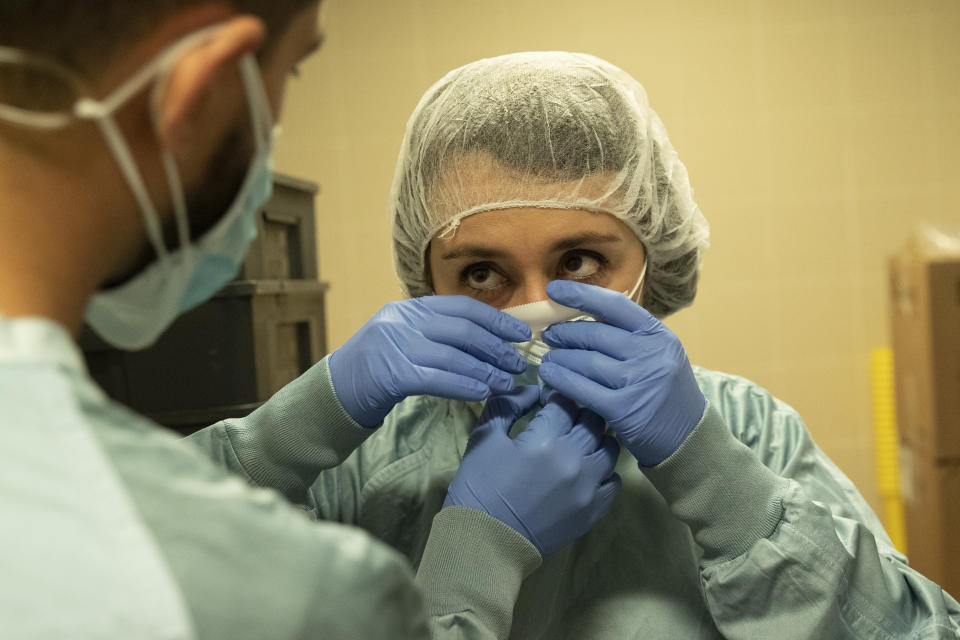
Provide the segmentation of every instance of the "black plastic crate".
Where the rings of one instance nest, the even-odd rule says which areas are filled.
[[[90,331],[85,331],[80,340],[91,375],[111,397],[167,425],[196,423],[195,417],[211,418],[210,422],[247,413],[326,355],[325,296],[328,284],[314,281],[269,281],[231,282],[212,299],[179,318],[153,347],[142,351],[126,352],[112,348]]]
[[[317,184],[281,174],[274,174],[274,188],[272,197],[257,216],[258,235],[252,244],[236,279],[240,281],[255,280],[317,280],[318,268],[316,245],[315,207],[314,203],[318,188]]]

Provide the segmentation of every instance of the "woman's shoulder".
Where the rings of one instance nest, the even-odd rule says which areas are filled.
[[[737,438],[752,448],[784,442],[795,442],[799,439],[809,439],[807,428],[798,412],[788,404],[775,396],[758,383],[741,376],[694,366],[693,370],[701,390],[709,402],[718,410],[732,432]]]

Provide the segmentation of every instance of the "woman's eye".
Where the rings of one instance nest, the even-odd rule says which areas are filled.
[[[488,266],[479,266],[468,269],[465,273],[463,279],[466,285],[473,288],[482,290],[493,289],[503,283],[504,277]]]
[[[582,279],[589,278],[597,274],[602,268],[605,261],[598,256],[582,253],[569,254],[562,259],[561,264],[562,276],[568,278]]]

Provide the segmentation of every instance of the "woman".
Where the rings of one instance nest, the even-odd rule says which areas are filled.
[[[689,366],[680,341],[657,320],[693,302],[709,228],[693,200],[687,176],[641,86],[622,71],[595,57],[565,53],[526,53],[479,61],[451,72],[427,92],[411,118],[399,157],[392,198],[397,271],[411,297],[453,294],[472,297],[530,322],[535,335],[520,347],[530,362],[517,381],[542,383],[602,416],[624,446],[617,467],[623,486],[610,511],[587,535],[552,555],[523,584],[516,602],[504,602],[513,638],[714,638],[955,637],[960,611],[955,601],[907,566],[854,486],[812,441],[799,415],[749,380]],[[460,463],[478,415],[474,404],[418,395],[396,405],[379,430],[342,467],[323,473],[312,488],[312,499],[322,516],[362,525],[419,564],[434,516],[451,500],[446,490]],[[474,544],[470,531],[464,530],[463,546]],[[586,316],[598,322],[561,322]]]

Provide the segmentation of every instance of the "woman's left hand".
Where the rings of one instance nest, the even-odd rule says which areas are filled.
[[[572,281],[553,281],[547,287],[547,295],[560,304],[578,309],[597,318],[600,322],[567,322],[554,325],[543,333],[543,340],[554,349],[544,356],[539,372],[544,381],[563,395],[592,410],[605,419],[642,466],[653,467],[675,452],[702,418],[706,405],[680,340],[649,312],[616,291]]]

